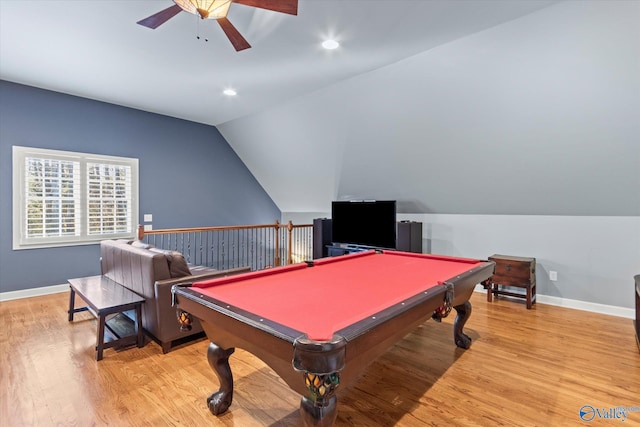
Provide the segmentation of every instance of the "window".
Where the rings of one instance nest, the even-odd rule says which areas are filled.
[[[21,249],[94,243],[107,238],[135,238],[138,213],[138,159],[13,146],[13,249]]]

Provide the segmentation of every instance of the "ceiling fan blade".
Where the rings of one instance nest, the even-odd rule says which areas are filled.
[[[297,15],[298,4],[298,0],[235,0],[232,2],[245,5],[279,12],[293,15]]]
[[[223,30],[234,47],[236,51],[240,51],[251,47],[250,45],[239,32],[231,23],[226,17],[217,19],[217,21]]]
[[[155,29],[173,17],[177,14],[183,10],[176,3],[174,5],[163,10],[142,20],[138,21],[137,24],[153,29]]]

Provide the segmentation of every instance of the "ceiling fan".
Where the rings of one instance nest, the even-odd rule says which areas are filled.
[[[297,15],[298,0],[173,0],[175,4],[157,13],[137,22],[137,24],[153,29],[161,25],[182,11],[197,15],[202,19],[215,19],[219,24],[236,50],[239,51],[252,47],[235,27],[231,23],[227,18],[227,14],[231,3],[236,3],[269,10],[293,15]]]

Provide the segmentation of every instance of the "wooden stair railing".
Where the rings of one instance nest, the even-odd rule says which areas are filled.
[[[249,266],[254,270],[295,263],[312,259],[313,245],[313,224],[294,225],[290,220],[286,225],[276,221],[272,224],[204,227],[145,230],[143,225],[138,225],[138,239],[159,248],[181,252],[190,264],[207,266],[218,269],[225,269],[245,266]]]

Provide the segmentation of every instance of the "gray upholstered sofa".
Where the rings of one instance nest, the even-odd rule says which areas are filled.
[[[171,286],[177,283],[190,282],[251,271],[249,267],[245,267],[227,270],[216,270],[208,268],[189,266],[180,253],[161,250],[136,242],[106,240],[101,242],[101,266],[102,274],[146,298],[142,308],[142,325],[146,333],[160,344],[164,353],[168,352],[176,341],[181,340],[202,332],[201,324],[195,318],[193,328],[187,332],[180,331],[175,309],[172,305]]]

